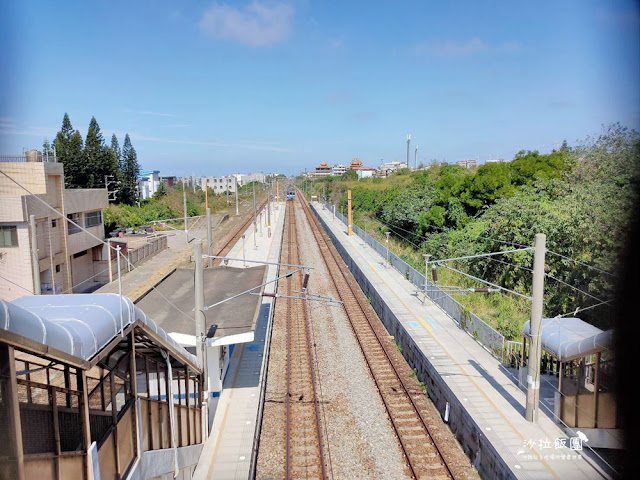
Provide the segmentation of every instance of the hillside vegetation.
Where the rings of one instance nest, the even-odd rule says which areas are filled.
[[[400,171],[385,179],[374,178],[357,181],[348,176],[317,180],[312,187],[319,196],[323,193],[346,212],[346,191],[352,189],[354,222],[382,239],[386,230],[392,232],[392,249],[419,270],[424,271],[422,253],[430,253],[435,260],[532,246],[536,232],[546,234],[548,251],[545,264],[545,317],[567,314],[613,299],[618,259],[633,215],[640,178],[640,141],[637,133],[615,124],[571,148],[565,143],[560,150],[545,155],[535,151],[521,151],[510,162],[487,164],[471,171],[455,165],[435,164],[419,172]],[[532,253],[528,251],[447,263],[451,267],[526,295],[531,293]],[[529,311],[528,300],[502,292],[487,294],[470,294],[456,297],[461,303],[491,323],[509,338],[517,337]],[[607,304],[581,311],[577,316],[605,329],[612,326],[612,308]],[[439,266],[439,284],[462,286],[481,286],[475,281]]]

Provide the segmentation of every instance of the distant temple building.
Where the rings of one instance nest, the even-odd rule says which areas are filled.
[[[363,165],[360,159],[358,158],[354,158],[351,162],[350,166],[350,170],[355,171],[359,170],[363,168]]]

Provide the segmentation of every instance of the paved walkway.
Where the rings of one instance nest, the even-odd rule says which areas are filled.
[[[541,406],[539,423],[533,425],[524,419],[525,396],[499,362],[438,307],[429,301],[424,304],[415,296],[415,287],[399,272],[391,267],[386,267],[384,259],[357,236],[347,236],[345,224],[315,202],[314,207],[384,300],[392,309],[405,329],[413,337],[425,356],[459,399],[488,440],[493,445],[515,477],[526,479],[608,478],[594,460],[591,452],[573,450],[569,448],[555,448],[555,439],[565,439],[568,447],[570,442],[565,433],[546,415]]]
[[[237,345],[233,353],[221,396],[218,401],[210,434],[204,445],[193,479],[197,480],[222,479],[248,479],[249,477],[261,401],[260,391],[266,376],[265,354],[268,350],[268,340],[272,317],[273,298],[263,297],[262,303],[253,342]],[[247,230],[244,243],[244,259],[266,261],[277,263],[279,259],[284,220],[285,203],[281,202],[277,210],[272,210],[272,228],[269,236],[269,227],[265,225],[266,211],[263,216],[255,236],[253,225]],[[239,260],[229,262],[229,266],[243,267],[243,243],[242,238],[232,249],[228,256]],[[267,281],[276,279],[277,265],[270,265],[267,271]],[[270,293],[275,292],[276,282],[265,286],[264,291]],[[247,267],[254,266],[254,263],[246,263]]]
[[[206,245],[206,218],[202,218],[194,223],[190,223],[189,236],[189,243],[186,242],[184,230],[167,231],[168,239],[168,247],[128,272],[126,266],[122,267],[123,273],[127,272],[122,277],[122,293],[135,302],[144,294],[173,270],[189,261],[193,250],[193,239],[203,239]],[[235,211],[231,213],[227,221],[217,224],[222,214],[212,214],[214,252],[220,246],[232,228],[237,229],[252,207],[245,201],[241,206],[240,217],[235,217]],[[117,276],[114,276],[114,281],[108,283],[97,289],[94,293],[118,293],[118,285]]]

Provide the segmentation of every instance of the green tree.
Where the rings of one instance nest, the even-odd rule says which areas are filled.
[[[120,199],[122,203],[131,205],[138,201],[137,181],[140,171],[140,167],[137,160],[137,154],[134,147],[132,146],[130,138],[126,133],[122,150],[121,173]]]
[[[105,176],[110,176],[116,179],[119,177],[119,167],[116,153],[106,147],[98,122],[92,116],[85,141],[84,153],[85,165],[87,169],[87,183],[84,187],[91,188],[99,188],[105,186]]]
[[[85,179],[86,170],[83,157],[83,141],[79,132],[73,128],[67,113],[65,113],[63,119],[61,130],[57,134],[53,144],[55,148],[58,161],[64,164],[65,184],[67,188],[76,188],[85,186],[86,178]]]

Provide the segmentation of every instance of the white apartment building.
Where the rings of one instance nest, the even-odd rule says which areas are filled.
[[[259,172],[257,173],[241,174],[237,174],[233,175],[238,179],[238,185],[241,186],[253,182],[266,183],[266,178],[265,173]]]
[[[381,164],[378,168],[378,176],[385,177],[396,171],[401,169],[408,168],[408,164],[406,162],[402,162],[395,160],[397,161],[388,162]]]
[[[104,235],[102,209],[108,206],[107,189],[64,189],[64,171],[61,163],[43,161],[42,155],[32,155],[30,150],[25,157],[0,157],[0,170],[10,177],[0,174],[0,298],[10,300],[34,292],[39,288],[42,294],[82,292],[95,285],[94,276],[100,272],[94,271],[94,262],[100,260]],[[66,220],[70,219],[96,236],[94,238]],[[30,226],[30,215],[35,216],[35,231]],[[32,247],[32,240],[35,235],[36,245],[35,256]],[[21,185],[29,190],[30,194]]]
[[[145,171],[140,173],[137,180],[139,197],[141,199],[148,199],[152,197],[156,192],[159,188],[161,183],[159,171]]]
[[[201,185],[204,189],[205,181],[207,188],[212,189],[214,193],[218,194],[228,192],[235,193],[238,182],[235,175],[229,175],[225,176],[217,177],[213,176],[201,177]]]
[[[332,173],[330,173],[334,176],[339,176],[344,174],[350,168],[345,165],[341,164],[335,164],[332,168]]]

